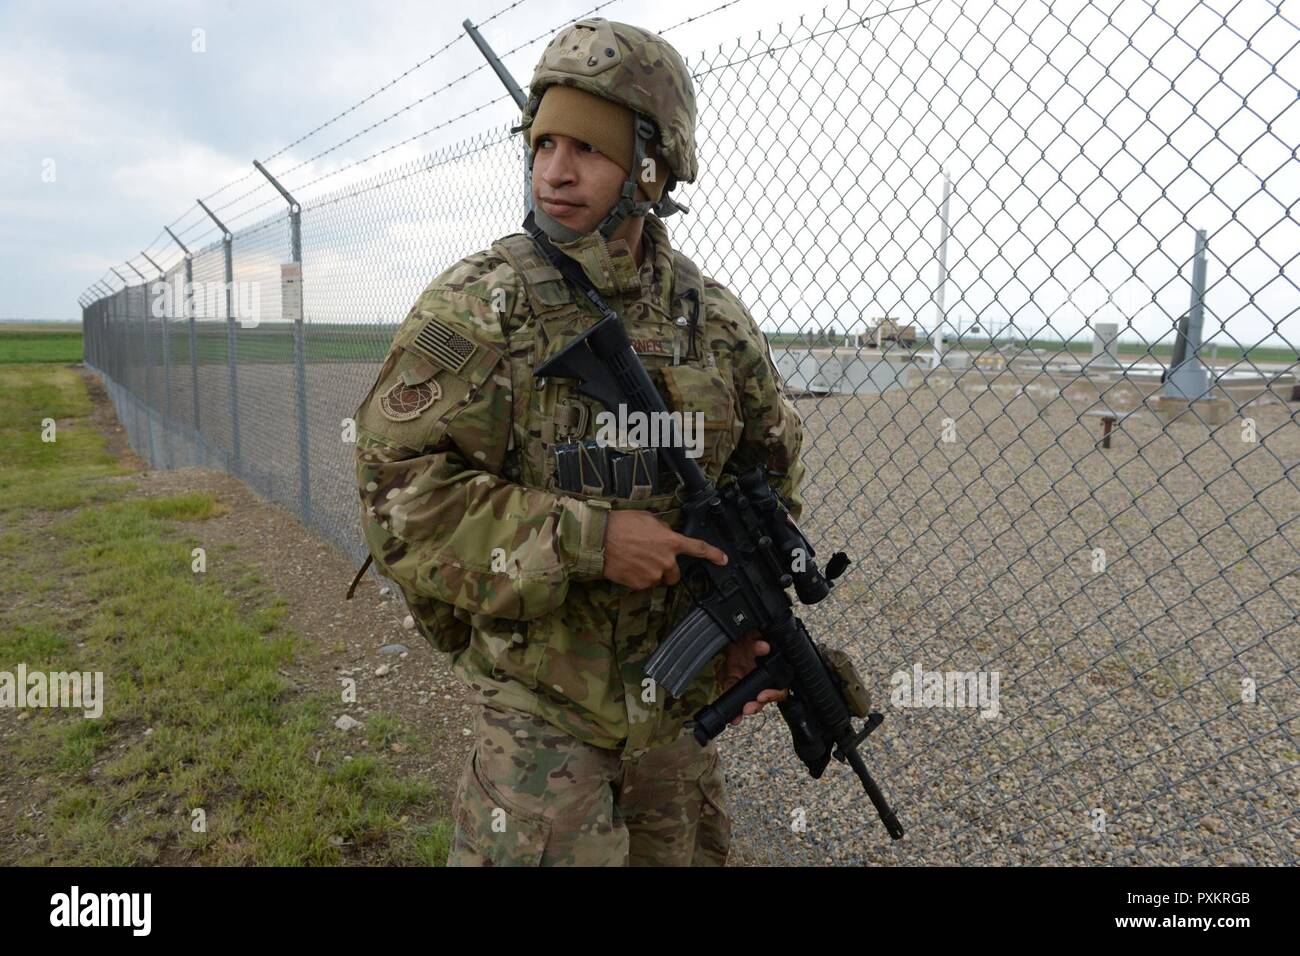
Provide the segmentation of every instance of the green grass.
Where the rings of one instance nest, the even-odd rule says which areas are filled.
[[[81,379],[73,370],[48,365],[0,367],[0,441],[6,449],[0,470],[0,669],[103,672],[105,704],[99,719],[62,709],[28,708],[0,754],[0,782],[41,814],[0,818],[0,864],[129,865],[153,864],[290,865],[356,862],[430,865],[444,862],[450,835],[446,818],[431,810],[441,801],[428,781],[401,776],[384,755],[394,740],[415,748],[420,743],[395,717],[368,714],[364,729],[345,736],[331,725],[344,708],[334,695],[299,688],[285,675],[312,645],[284,629],[284,603],[232,552],[200,575],[191,572],[191,549],[202,540],[185,534],[174,522],[201,522],[219,512],[216,500],[204,491],[157,497],[131,496],[128,482],[85,417],[90,409]],[[56,442],[41,442],[39,420],[57,419]]]
[[[83,361],[83,340],[80,326],[73,326],[67,330],[37,330],[20,326],[15,328],[0,325],[0,364],[47,362],[56,363],[75,363]]]
[[[118,473],[114,460],[105,450],[102,438],[89,426],[90,401],[77,373],[59,366],[28,366],[4,365],[0,367],[0,471],[0,517],[7,526],[10,512],[33,509],[60,510],[117,498],[123,490],[120,484],[105,480]],[[53,432],[49,432],[44,422],[53,419]]]

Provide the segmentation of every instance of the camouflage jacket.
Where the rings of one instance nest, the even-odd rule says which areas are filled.
[[[398,583],[426,637],[458,618],[469,639],[452,657],[453,669],[482,698],[537,715],[582,741],[632,755],[675,739],[685,719],[718,694],[721,667],[706,668],[679,701],[649,686],[641,674],[643,662],[690,606],[680,584],[636,592],[602,578],[608,509],[645,508],[679,530],[675,476],[667,494],[620,499],[558,490],[553,444],[596,436],[598,406],[566,379],[535,380],[531,370],[599,318],[522,232],[454,264],[427,287],[400,328],[378,379],[357,412],[357,480],[367,543],[381,573]],[[639,270],[625,240],[606,243],[597,234],[557,246],[578,261],[621,320],[671,410],[703,413],[705,428],[700,465],[716,483],[728,461],[737,469],[763,464],[786,476],[772,481],[798,517],[802,423],[771,361],[765,337],[738,298],[671,249],[665,226],[653,214],[645,219],[646,258]],[[694,342],[685,342],[692,328],[673,319],[695,313]],[[674,365],[674,341],[682,360]]]

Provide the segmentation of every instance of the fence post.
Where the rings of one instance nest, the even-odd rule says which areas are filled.
[[[83,349],[84,359],[90,367],[96,368],[95,346],[96,340],[94,324],[93,302],[83,305],[83,329],[84,345]]]
[[[110,387],[115,378],[115,371],[113,367],[117,350],[111,346],[112,338],[116,333],[114,298],[111,292],[105,295],[104,302],[106,349],[104,367],[105,381],[106,387]]]
[[[223,242],[226,322],[227,326],[227,344],[232,442],[232,462],[231,473],[242,477],[238,399],[237,364],[237,342],[233,309],[233,235],[201,200],[196,201],[223,233]]]
[[[203,441],[200,428],[200,408],[196,342],[195,311],[193,305],[193,255],[169,227],[164,228],[184,253],[184,283],[182,294],[184,314],[187,320],[191,383],[193,426],[195,451],[205,450],[201,461],[207,465],[206,447]]]
[[[94,365],[90,358],[90,351],[93,346],[92,342],[93,332],[88,328],[87,317],[88,308],[83,296],[78,297],[77,303],[81,309],[81,320],[83,335],[83,362],[88,365]]]
[[[118,372],[116,379],[119,393],[127,389],[128,365],[129,358],[128,351],[129,319],[127,312],[126,292],[124,288],[115,292],[115,312],[117,320],[119,345],[117,350],[118,354],[117,362]]]
[[[310,528],[312,520],[312,506],[310,480],[309,440],[306,395],[307,388],[305,374],[305,331],[303,317],[300,220],[301,207],[289,193],[257,160],[252,163],[281,194],[289,204],[291,263],[281,266],[281,296],[282,318],[288,316],[293,324],[293,344],[295,369],[299,499],[303,524]]]
[[[169,436],[172,426],[171,397],[171,369],[168,324],[168,313],[172,310],[164,309],[160,321],[164,372],[163,421],[162,433],[163,451],[163,467],[169,468],[173,467]],[[141,256],[159,272],[158,281],[165,284],[165,271],[142,250]]]
[[[96,352],[96,366],[102,377],[107,379],[108,375],[106,364],[111,353],[108,349],[106,341],[108,334],[108,317],[109,299],[97,282],[91,285],[92,290],[98,297],[95,304],[98,326]]]
[[[148,280],[129,260],[125,263],[141,280],[142,358],[142,366],[145,383],[145,395],[146,453],[150,467],[157,467],[158,463],[155,454],[153,435],[154,429],[154,403],[152,385],[153,354],[151,348],[149,323],[150,313],[148,290]]]
[[[130,330],[131,322],[131,314],[129,296],[129,282],[115,267],[109,268],[123,283],[123,288],[117,293],[121,300],[121,312],[126,330],[124,337],[134,335]],[[140,433],[138,383],[134,381],[134,374],[132,374],[132,380],[126,391],[131,403],[135,434],[138,442]],[[132,357],[122,356],[123,375],[118,381],[124,384],[127,371],[127,362],[131,362],[132,372],[138,361],[138,349],[132,348]],[[139,448],[129,441],[133,448],[139,454]],[[130,435],[128,430],[128,440]]]
[[[81,321],[83,336],[83,363],[93,367],[93,361],[91,357],[91,351],[93,347],[93,332],[88,325],[88,308],[84,294],[75,300],[81,309]]]
[[[110,388],[114,378],[113,364],[116,350],[112,346],[112,337],[115,333],[113,302],[113,297],[110,291],[103,297],[105,349],[103,368],[106,389]]]
[[[309,439],[306,394],[307,388],[305,372],[305,332],[303,304],[300,249],[296,238],[295,245],[294,268],[287,273],[282,266],[282,308],[289,310],[293,323],[294,360],[295,364],[297,428],[299,467],[299,492],[301,504],[302,519],[305,526],[310,527],[312,520],[312,503],[310,479]],[[298,211],[291,214],[292,230],[296,237],[299,230]]]
[[[115,351],[115,369],[114,380],[117,393],[122,394],[126,388],[127,366],[126,344],[127,326],[124,305],[124,291],[116,290],[113,296],[113,304],[114,322],[116,329],[117,347]],[[127,425],[123,416],[123,426]]]
[[[97,319],[96,348],[96,367],[105,381],[105,387],[107,388],[109,374],[106,364],[110,360],[111,354],[106,341],[109,331],[109,313],[111,292],[105,292],[98,281],[91,284],[91,289],[98,297],[94,305]]]

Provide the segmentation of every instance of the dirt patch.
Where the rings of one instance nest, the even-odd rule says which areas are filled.
[[[365,576],[350,602],[344,597],[357,568],[289,513],[263,499],[231,475],[202,467],[155,471],[131,451],[111,401],[97,376],[84,369],[82,374],[94,405],[93,420],[109,440],[109,448],[126,467],[139,470],[132,495],[151,497],[197,491],[210,492],[220,504],[218,515],[207,520],[175,523],[205,548],[208,573],[220,573],[223,565],[257,568],[263,585],[284,601],[284,624],[311,644],[285,674],[304,690],[319,691],[339,701],[334,718],[345,714],[363,723],[381,713],[398,719],[414,744],[392,741],[386,758],[399,772],[422,775],[445,796],[448,808],[471,744],[472,715],[463,686],[451,673],[446,656],[434,651],[416,631],[405,628],[406,607],[400,597]],[[355,702],[344,702],[345,678],[355,681]],[[352,731],[357,754],[367,750],[359,728]],[[404,645],[405,653],[380,653],[385,645]]]

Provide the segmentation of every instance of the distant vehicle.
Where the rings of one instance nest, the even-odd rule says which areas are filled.
[[[886,343],[891,343],[909,349],[915,349],[918,343],[917,328],[911,324],[906,324],[894,319],[886,317],[878,320],[861,338],[866,340],[859,344],[872,345],[882,350],[886,348]]]

